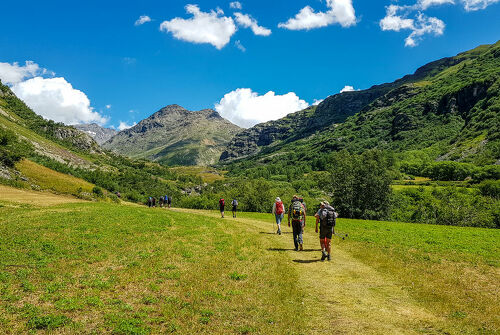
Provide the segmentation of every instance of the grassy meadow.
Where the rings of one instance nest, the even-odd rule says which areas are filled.
[[[81,201],[73,203],[62,197],[59,203],[46,203],[42,195],[38,203],[18,203],[6,198],[1,191],[0,204],[0,334],[36,333],[65,334],[143,334],[175,333],[234,334],[318,334],[322,333],[367,334],[496,334],[500,328],[498,297],[500,232],[496,230],[355,220],[339,220],[337,231],[350,234],[346,240],[334,238],[333,261],[319,263],[319,245],[311,219],[306,227],[304,252],[294,252],[289,228],[280,236],[274,234],[275,228],[271,214],[242,213],[234,220],[228,212],[224,220],[214,211],[151,209],[136,205]],[[44,193],[16,189],[30,197]]]

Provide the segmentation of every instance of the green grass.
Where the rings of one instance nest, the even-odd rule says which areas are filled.
[[[0,207],[0,328],[0,333],[15,334],[43,329],[53,332],[77,333],[152,334],[173,332],[184,333],[228,333],[299,334],[301,310],[294,302],[300,298],[301,293],[297,288],[296,272],[287,265],[286,259],[273,259],[262,245],[264,236],[259,234],[237,234],[236,222],[222,222],[218,219],[143,207],[100,203],[61,204],[48,208],[28,208]]]
[[[500,328],[500,312],[498,284],[500,280],[500,230],[492,229],[377,221],[339,219],[336,228],[336,232],[347,233],[348,237],[344,241],[334,237],[333,242],[364,263],[373,267],[390,278],[395,278],[420,304],[457,324],[462,333],[497,334]],[[271,221],[270,214],[240,213],[240,217]],[[314,229],[314,221],[310,218],[305,230],[311,233]]]

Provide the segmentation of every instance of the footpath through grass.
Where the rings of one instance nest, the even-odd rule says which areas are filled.
[[[350,234],[347,240],[334,238],[333,262],[320,262],[319,243],[310,220],[305,231],[305,252],[293,252],[290,228],[284,227],[284,235],[276,236],[272,215],[243,213],[236,219],[220,219],[218,213],[207,211],[151,209],[135,205],[121,205],[105,203],[63,203],[44,207],[11,205],[0,198],[0,334],[30,333],[127,334],[187,333],[226,334],[494,334],[499,332],[499,230],[493,230],[352,220],[339,220],[337,230]]]

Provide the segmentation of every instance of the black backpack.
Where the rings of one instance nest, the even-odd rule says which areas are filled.
[[[333,208],[326,208],[326,215],[323,220],[324,225],[327,227],[335,227],[336,223],[336,214]]]

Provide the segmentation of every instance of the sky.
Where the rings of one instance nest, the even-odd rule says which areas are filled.
[[[60,0],[42,1],[3,1],[0,13],[0,79],[6,84],[37,113],[47,118],[68,124],[96,122],[107,127],[124,130],[167,105],[178,104],[190,110],[215,109],[224,117],[243,127],[278,118],[320,102],[324,98],[342,91],[366,89],[374,85],[393,81],[436,59],[454,55],[482,44],[491,44],[500,39],[500,0],[276,0],[226,1],[210,0],[74,1]]]

